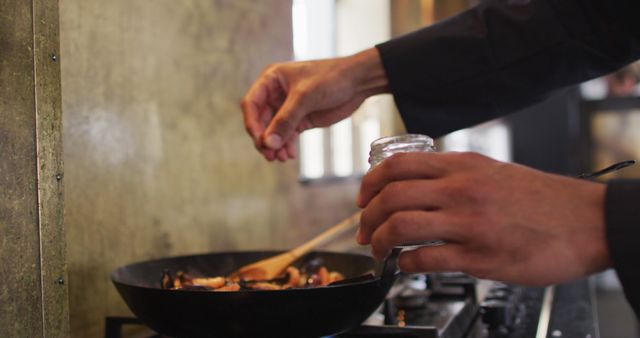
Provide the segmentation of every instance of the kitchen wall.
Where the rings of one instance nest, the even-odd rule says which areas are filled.
[[[245,0],[135,1],[60,0],[60,19],[66,220],[71,328],[72,337],[101,337],[105,316],[130,314],[109,280],[109,274],[116,267],[136,261],[165,256],[212,251],[292,247],[353,212],[357,181],[303,187],[297,182],[297,163],[268,163],[257,154],[244,130],[238,101],[259,73],[268,63],[292,59],[290,0],[256,1]]]

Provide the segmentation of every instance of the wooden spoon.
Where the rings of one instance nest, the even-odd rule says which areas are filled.
[[[268,280],[273,279],[281,275],[286,268],[292,264],[295,260],[322,244],[336,237],[345,231],[358,224],[360,220],[361,210],[352,215],[333,226],[314,238],[303,244],[287,252],[243,266],[231,274],[229,278],[233,280],[243,279],[248,280]]]

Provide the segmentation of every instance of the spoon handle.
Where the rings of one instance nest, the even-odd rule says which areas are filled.
[[[598,171],[591,173],[584,173],[577,176],[577,178],[584,179],[586,179],[598,177],[627,167],[632,165],[636,163],[636,161],[634,160],[627,160],[625,161],[619,162]]]
[[[361,213],[361,211],[359,211],[338,223],[314,238],[307,242],[290,251],[290,254],[297,258],[302,256],[310,251],[316,247],[327,242],[341,234],[345,231],[350,229],[354,227],[359,224]]]

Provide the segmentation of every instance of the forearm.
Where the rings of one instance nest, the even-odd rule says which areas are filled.
[[[388,79],[377,48],[370,48],[346,58],[345,59],[346,65],[344,69],[345,74],[351,77],[357,92],[369,94],[367,96],[389,92]]]
[[[640,57],[640,42],[638,30],[628,18],[621,16],[630,0],[599,0],[595,1],[563,0],[504,1],[492,0],[443,22],[378,46],[389,81],[389,85],[409,131],[419,131],[436,137],[458,129],[509,113],[542,99],[553,90],[608,73]]]

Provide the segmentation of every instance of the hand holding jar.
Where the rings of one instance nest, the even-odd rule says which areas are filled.
[[[519,165],[499,162],[475,153],[408,152],[393,155],[374,168],[364,177],[357,204],[364,209],[358,236],[359,244],[371,244],[373,255],[382,259],[394,246],[442,239],[446,245],[423,247],[402,253],[399,259],[400,270],[411,272],[462,271],[478,277],[494,279],[518,284],[543,285],[563,282],[603,270],[611,265],[605,238],[604,201],[605,185],[546,173]]]

